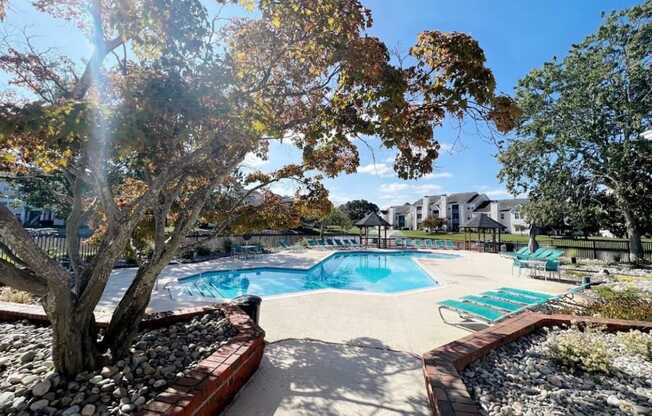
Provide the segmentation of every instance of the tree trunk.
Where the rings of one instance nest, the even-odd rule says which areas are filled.
[[[113,314],[103,342],[103,346],[109,349],[114,360],[120,359],[128,355],[131,344],[138,332],[139,326],[146,312],[157,277],[161,270],[167,262],[162,262],[162,266],[157,265],[152,267],[146,267],[140,268],[134,280],[123,297]]]
[[[636,224],[633,213],[629,209],[625,208],[623,212],[625,218],[628,240],[629,238],[629,251],[630,261],[635,263],[640,262],[644,260],[644,253],[642,244],[641,239],[641,233]]]
[[[47,300],[56,298],[49,296],[44,300],[44,306],[52,326],[52,334],[53,338],[52,349],[53,362],[57,370],[67,376],[73,376],[84,371],[95,370],[98,366],[98,359],[100,352],[97,341],[98,334],[93,312],[80,310],[72,305],[70,296],[64,296],[64,299],[58,298],[53,301]]]

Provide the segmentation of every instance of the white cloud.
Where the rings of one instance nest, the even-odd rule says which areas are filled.
[[[375,163],[364,165],[358,167],[357,172],[362,173],[384,177],[394,176],[394,172],[393,167],[385,163]]]
[[[426,194],[440,192],[444,189],[440,185],[434,184],[416,184],[403,182],[401,183],[389,183],[381,184],[379,189],[381,193],[386,194],[391,194],[399,192],[408,194],[416,194],[422,196]]]
[[[450,143],[445,143],[439,143],[440,145],[440,151],[443,152],[450,152],[454,149],[454,145]]]
[[[250,153],[246,154],[241,166],[244,167],[251,169],[257,169],[263,166],[268,163],[268,160],[265,160],[261,158],[253,153]]]
[[[488,196],[492,198],[502,197],[509,198],[513,197],[507,190],[503,189],[492,189],[494,190],[489,190],[482,193],[484,193]]]
[[[274,183],[269,187],[270,191],[278,195],[285,196],[294,196],[296,192],[299,188],[299,186],[296,182],[288,180],[283,180]]]
[[[434,173],[430,173],[423,176],[423,179],[440,179],[449,178],[453,177],[453,174],[449,172],[436,172]]]

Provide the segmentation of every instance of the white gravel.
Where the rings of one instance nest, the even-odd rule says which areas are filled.
[[[25,321],[14,323],[0,323],[0,416],[55,415],[74,416],[129,415],[135,412],[177,377],[195,366],[197,362],[209,355],[222,345],[237,331],[224,316],[222,312],[213,312],[183,323],[178,323],[162,329],[143,331],[133,345],[131,356],[94,372],[80,373],[74,380],[66,380],[54,371],[51,356],[51,332],[48,326],[36,326]]]
[[[562,367],[546,356],[545,342],[552,333],[563,329],[554,329],[550,331],[540,331],[498,349],[463,370],[462,377],[472,395],[478,402],[485,415],[525,415],[529,416],[576,415],[652,415],[652,363],[641,356],[628,353],[617,341],[616,335],[603,333],[603,338],[616,357],[612,364],[612,374],[592,373]]]

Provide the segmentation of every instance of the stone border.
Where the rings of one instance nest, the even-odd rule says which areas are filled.
[[[264,332],[240,307],[229,304],[221,304],[210,307],[186,308],[171,312],[151,315],[142,321],[141,327],[151,329],[164,327],[177,322],[187,321],[196,316],[219,309],[225,312],[226,316],[238,330],[238,334],[231,338],[215,352],[201,361],[183,377],[177,379],[166,389],[144,405],[143,409],[136,413],[137,416],[165,416],[216,415],[226,407],[259,367],[265,349]],[[40,324],[48,323],[46,315],[31,307],[4,308],[3,302],[0,306],[0,320],[5,321],[27,320]],[[109,322],[105,319],[98,319],[97,327],[106,327]]]
[[[486,355],[491,351],[543,327],[568,324],[574,322],[593,323],[606,326],[608,331],[618,331],[632,329],[647,331],[652,331],[652,322],[603,319],[569,315],[546,315],[541,313],[528,311],[495,325],[423,354],[422,361],[427,392],[433,414],[437,416],[481,416],[479,407],[468,391],[462,379],[460,374],[469,364]]]

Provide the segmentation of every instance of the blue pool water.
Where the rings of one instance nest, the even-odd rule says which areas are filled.
[[[336,253],[307,270],[283,268],[259,268],[236,270],[206,272],[180,279],[181,293],[185,295],[229,299],[245,294],[254,294],[260,296],[268,296],[332,288],[359,291],[383,293],[394,293],[409,290],[439,286],[413,259],[418,258],[450,259],[458,256],[452,254],[413,252],[403,252],[356,252]]]

